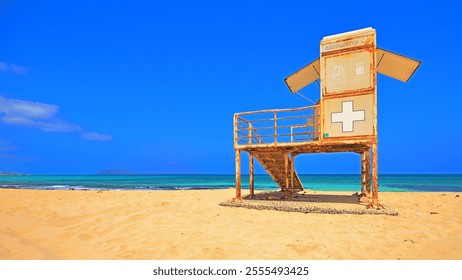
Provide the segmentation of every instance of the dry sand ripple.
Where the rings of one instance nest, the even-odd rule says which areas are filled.
[[[257,259],[462,259],[462,199],[460,193],[380,193],[380,202],[388,209],[399,212],[398,216],[381,215],[319,214],[246,209],[219,206],[220,202],[227,201],[234,196],[234,190],[174,191],[50,191],[1,189],[0,194],[0,259]],[[334,197],[347,199],[352,193],[318,193],[309,193],[314,197],[324,197],[325,201],[306,202],[312,207],[324,207],[338,209],[355,207],[364,208],[346,201],[336,203]]]

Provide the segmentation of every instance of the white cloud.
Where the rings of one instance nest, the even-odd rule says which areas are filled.
[[[107,141],[113,138],[110,136],[94,132],[85,132],[80,126],[61,120],[56,116],[59,110],[59,106],[51,104],[30,101],[5,98],[0,96],[0,122],[10,125],[14,125],[31,127],[39,129],[45,132],[80,132],[83,139],[88,140]]]
[[[68,132],[79,131],[83,130],[79,126],[63,121],[56,117],[59,107],[56,105],[22,100],[3,98],[5,97],[0,97],[0,121],[6,124],[15,125],[34,127],[47,132]]]
[[[7,114],[17,115],[21,115],[26,117],[44,119],[49,118],[56,114],[59,109],[58,105],[53,105],[49,104],[22,100],[10,99],[0,97],[0,112]]]
[[[107,135],[96,132],[84,132],[80,134],[82,139],[86,140],[101,141],[108,141],[112,140],[112,136]]]
[[[1,61],[0,62],[0,72],[8,72],[16,74],[23,75],[27,74],[29,72],[29,68],[27,67],[16,65],[17,64],[8,63]]]

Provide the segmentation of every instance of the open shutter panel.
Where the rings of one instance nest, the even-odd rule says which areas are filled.
[[[319,74],[320,68],[320,58],[307,65],[285,79],[287,85],[292,93],[296,92],[315,81],[320,78]]]
[[[377,63],[376,68],[377,72],[388,76],[394,78],[403,82],[407,82],[422,62],[382,49],[378,48],[377,49],[376,53],[377,55],[376,59]]]

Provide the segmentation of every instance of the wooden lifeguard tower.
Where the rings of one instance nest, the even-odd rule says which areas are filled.
[[[362,177],[361,196],[371,199],[371,206],[378,207],[378,158],[377,148],[378,144],[376,95],[377,73],[381,73],[404,82],[408,81],[421,62],[376,47],[376,31],[372,27],[325,37],[320,41],[320,57],[284,80],[292,93],[297,93],[300,89],[320,79],[320,100],[314,105],[301,108],[266,110],[238,113],[234,114],[234,140],[236,175],[236,198],[241,200],[241,173],[240,160],[242,151],[249,152],[250,195],[254,196],[254,157],[287,195],[303,190],[303,186],[294,167],[295,157],[300,154],[307,153],[340,152],[354,152],[361,155],[361,171]]]

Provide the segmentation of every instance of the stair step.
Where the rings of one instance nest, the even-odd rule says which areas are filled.
[[[268,173],[279,186],[282,190],[286,188],[285,179],[285,157],[283,153],[273,152],[275,153],[263,152],[261,153],[254,153],[254,155],[259,162]],[[299,191],[303,190],[302,184],[297,175],[296,171],[294,169],[294,191]],[[291,179],[288,180],[291,182]]]

